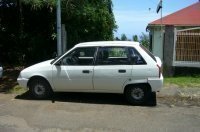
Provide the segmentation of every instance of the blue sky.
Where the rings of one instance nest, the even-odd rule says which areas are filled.
[[[115,34],[114,32],[115,36],[121,37],[121,34],[124,33],[126,34],[128,38],[133,38],[131,37],[135,34],[140,35],[142,31],[143,32],[146,33],[145,29],[146,29],[147,24],[155,20],[160,18],[160,13],[157,14],[156,12],[157,4],[158,4],[160,0],[112,0],[113,4],[113,10],[115,17],[116,22],[118,26],[118,29],[116,33]],[[197,0],[163,0],[163,16],[165,16],[179,10],[195,3],[199,1]]]

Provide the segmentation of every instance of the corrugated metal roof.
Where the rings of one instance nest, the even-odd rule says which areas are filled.
[[[186,26],[200,26],[200,2],[198,2],[192,5],[182,9],[176,12],[166,16],[162,18],[163,25],[169,25]],[[154,21],[150,23],[149,22],[149,26],[154,25],[160,25],[161,23],[161,19],[159,19]]]

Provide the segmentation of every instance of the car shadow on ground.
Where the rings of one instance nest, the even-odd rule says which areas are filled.
[[[63,92],[61,93],[57,92],[53,94],[53,96],[44,100],[48,100],[52,102],[52,103],[61,102],[65,102],[82,103],[99,104],[104,104],[121,105],[129,105],[129,104],[126,100],[123,94],[118,94],[100,93],[79,93],[67,92]],[[35,99],[31,97],[28,91],[20,95],[18,95],[14,98],[16,99],[27,100],[35,100]]]
[[[119,94],[103,93],[86,93],[62,92],[57,92],[53,94],[53,96],[45,100],[53,102],[51,103],[62,102],[66,102],[79,103],[96,104],[102,104],[119,105],[123,105],[130,106],[130,105],[125,98],[123,94]],[[27,100],[37,100],[33,98],[32,98],[28,91],[20,95],[18,95],[14,98],[16,99]],[[152,107],[152,105],[147,103],[142,105],[138,105],[136,106]]]

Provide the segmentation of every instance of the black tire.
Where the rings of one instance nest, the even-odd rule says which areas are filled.
[[[151,106],[156,106],[157,105],[156,92],[151,92],[148,100],[148,105]]]
[[[149,93],[150,89],[145,84],[141,84],[139,85],[132,85],[128,87],[125,91],[125,93],[124,93],[126,98],[130,104],[135,105],[144,105],[147,101],[147,100],[149,97],[150,91]]]
[[[31,80],[29,87],[30,94],[31,94],[33,98],[38,99],[45,99],[49,98],[52,94],[53,93],[49,84],[47,81],[41,78],[39,78]]]

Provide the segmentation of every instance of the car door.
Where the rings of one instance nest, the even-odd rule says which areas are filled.
[[[53,67],[53,82],[55,90],[56,91],[64,91],[89,90],[93,89],[93,85],[92,80],[93,76],[94,64],[94,57],[96,50],[96,48],[94,47],[83,47],[81,48],[77,48],[73,50],[57,62]]]
[[[110,91],[122,92],[121,91],[124,83],[130,79],[131,74],[132,70],[132,66],[130,62],[129,55],[128,47],[100,47],[98,51],[98,53],[95,67],[94,68],[94,78],[93,80],[94,84],[94,88],[95,90]]]

